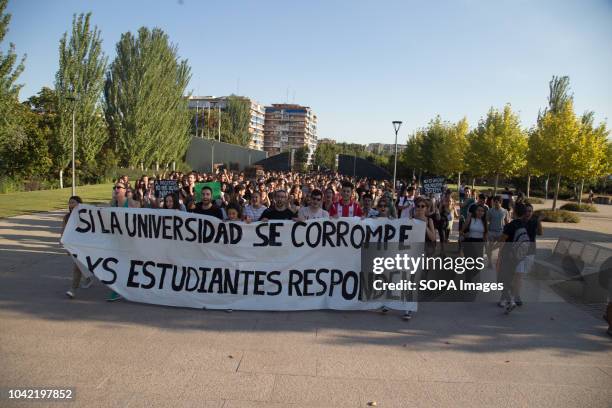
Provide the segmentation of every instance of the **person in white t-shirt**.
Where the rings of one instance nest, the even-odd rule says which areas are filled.
[[[412,214],[414,208],[415,190],[412,185],[405,190],[403,195],[398,199],[397,207],[400,215],[399,218],[410,218],[410,214]]]
[[[250,200],[250,203],[244,207],[243,220],[248,223],[251,222],[258,221],[263,213],[267,208],[266,206],[262,204],[262,194],[259,190],[252,193]]]
[[[309,205],[305,207],[301,207],[298,212],[298,219],[302,221],[313,219],[329,218],[329,213],[321,208],[323,195],[320,189],[315,189],[311,191],[309,199]]]

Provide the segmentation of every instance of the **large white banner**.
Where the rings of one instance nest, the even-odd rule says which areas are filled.
[[[163,305],[198,308],[248,310],[302,310],[323,309],[356,310],[374,309],[383,306],[404,310],[416,310],[416,303],[387,296],[374,300],[363,295],[371,289],[362,270],[362,246],[368,241],[370,246],[388,244],[410,249],[410,245],[424,242],[425,226],[423,222],[404,219],[399,220],[346,218],[302,222],[280,221],[245,223],[222,222],[216,218],[172,210],[119,208],[103,208],[80,204],[72,213],[62,237],[63,246],[70,252],[85,275],[93,274],[101,281],[128,300]]]

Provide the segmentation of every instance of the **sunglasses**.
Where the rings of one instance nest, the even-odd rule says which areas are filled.
[[[125,187],[123,186],[114,186],[114,188],[115,190],[120,189],[125,189]]]
[[[318,196],[316,197],[311,197],[311,200],[317,201],[321,201],[322,199],[322,197]]]

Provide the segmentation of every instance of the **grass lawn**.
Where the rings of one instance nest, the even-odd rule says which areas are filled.
[[[17,215],[42,212],[59,209],[67,209],[67,204],[68,200],[71,195],[71,188],[63,188],[65,189],[46,190],[27,192],[0,194],[0,218],[10,217]],[[77,194],[82,198],[84,203],[92,204],[109,203],[112,192],[112,183],[104,184],[81,186],[77,187]]]

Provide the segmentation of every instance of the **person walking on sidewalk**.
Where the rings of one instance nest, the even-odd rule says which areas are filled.
[[[85,288],[89,288],[93,282],[91,277],[86,278],[81,287],[81,282],[82,274],[75,261],[73,265],[72,279],[72,283],[71,287],[65,294],[71,299],[75,298],[77,291],[80,287]],[[78,196],[73,196],[69,198],[68,207],[69,211],[65,215],[63,219],[61,235],[63,233],[73,210],[75,208],[80,204],[82,204],[82,199]]]

